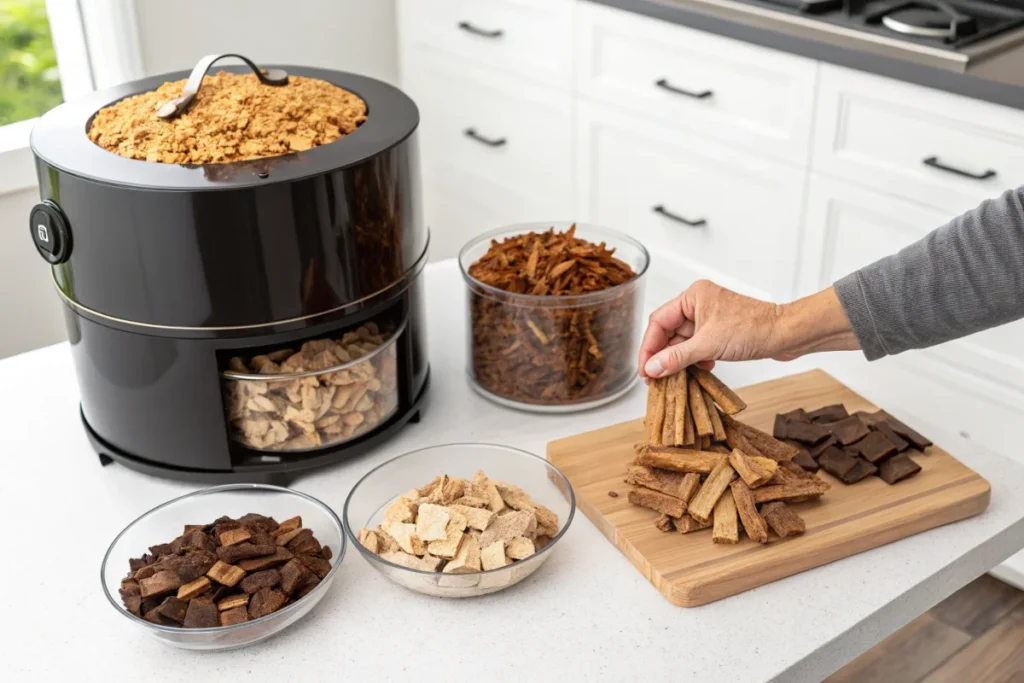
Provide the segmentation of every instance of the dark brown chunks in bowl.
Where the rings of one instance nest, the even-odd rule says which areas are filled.
[[[135,616],[158,625],[189,628],[206,628],[233,625],[265,616],[303,598],[330,572],[332,552],[328,546],[322,546],[310,529],[303,528],[300,516],[279,523],[271,517],[250,513],[238,519],[222,517],[206,525],[185,525],[181,536],[170,542],[150,546],[149,553],[129,560],[129,572],[121,583],[119,593],[126,610]]]

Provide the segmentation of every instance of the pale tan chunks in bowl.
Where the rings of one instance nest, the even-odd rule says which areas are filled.
[[[559,520],[555,513],[534,501],[526,492],[514,485],[488,478],[481,470],[470,480],[441,475],[422,488],[410,490],[386,508],[381,523],[374,529],[362,528],[357,537],[364,548],[390,562],[410,569],[451,575],[472,574],[501,568],[526,559],[547,545],[559,531]],[[459,582],[453,576],[452,586]]]

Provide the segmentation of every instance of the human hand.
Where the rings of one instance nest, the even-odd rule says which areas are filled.
[[[790,360],[812,351],[855,349],[859,347],[841,305],[832,288],[790,304],[780,305],[744,296],[702,279],[694,283],[680,295],[661,307],[652,314],[641,345],[639,361],[641,377],[650,378],[671,375],[690,365],[697,363],[709,369],[716,360],[737,361],[763,359]]]

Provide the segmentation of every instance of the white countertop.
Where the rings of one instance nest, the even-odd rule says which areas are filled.
[[[0,361],[0,434],[4,461],[0,483],[0,515],[4,528],[4,558],[0,563],[0,680],[227,681],[241,675],[252,681],[392,680],[441,681],[699,680],[703,683],[772,680],[816,682],[1024,546],[1024,467],[931,428],[927,434],[992,482],[992,504],[985,514],[815,569],[701,608],[685,609],[670,605],[581,514],[540,571],[513,589],[484,598],[452,601],[418,595],[391,584],[350,548],[329,594],[307,618],[271,640],[243,650],[223,653],[191,653],[162,646],[114,611],[103,596],[98,575],[102,556],[113,537],[140,513],[195,486],[147,477],[114,464],[103,469],[87,442],[78,418],[78,393],[67,345],[61,344]],[[524,414],[495,406],[474,395],[466,384],[461,281],[452,261],[430,266],[426,274],[432,384],[424,418],[370,455],[302,478],[293,486],[340,510],[351,485],[374,465],[413,448],[454,441],[500,442],[543,454],[547,441],[642,415],[645,400],[640,387],[614,405],[562,418]],[[804,369],[797,364],[752,363],[718,369],[735,386]],[[661,298],[648,287],[651,304]]]

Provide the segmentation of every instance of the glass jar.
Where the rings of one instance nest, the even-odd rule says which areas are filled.
[[[514,225],[476,237],[460,251],[459,262],[468,293],[468,372],[472,387],[487,398],[512,407],[540,412],[568,412],[591,408],[612,401],[627,392],[638,377],[637,356],[642,327],[644,276],[649,265],[649,254],[639,242],[617,231],[585,224],[576,224],[575,237],[597,244],[602,243],[615,250],[615,257],[629,265],[637,276],[614,287],[581,295],[553,296],[512,293],[483,283],[469,275],[470,267],[488,252],[492,242],[552,228],[559,232],[569,229],[572,224],[547,222]]]

